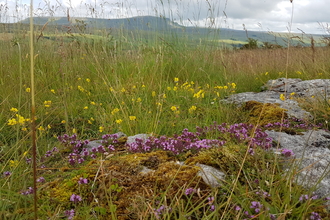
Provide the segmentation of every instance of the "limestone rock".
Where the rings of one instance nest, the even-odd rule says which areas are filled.
[[[293,151],[295,155],[294,163],[293,166],[297,166],[300,171],[296,179],[297,183],[309,189],[313,188],[317,185],[318,189],[316,190],[316,194],[320,196],[324,196],[330,194],[330,136],[330,132],[322,130],[311,130],[306,132],[302,132],[304,135],[291,135],[281,132],[269,131],[265,131],[269,136],[273,138],[274,141],[278,142],[280,148],[284,148],[289,149]]]

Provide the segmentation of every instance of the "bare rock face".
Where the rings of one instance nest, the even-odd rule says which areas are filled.
[[[330,132],[322,130],[311,130],[306,132],[302,132],[304,135],[290,135],[283,132],[269,131],[265,132],[271,137],[278,143],[278,147],[292,150],[295,155],[292,163],[288,164],[287,167],[288,169],[293,168],[298,168],[299,173],[296,177],[297,183],[309,189],[311,189],[316,186],[316,194],[320,196],[324,196],[330,194]]]
[[[255,101],[263,103],[277,103],[281,108],[289,110],[286,112],[289,116],[301,119],[312,119],[312,115],[308,112],[300,108],[297,101],[290,99],[291,96],[296,97],[304,98],[317,97],[328,97],[330,94],[330,79],[319,79],[302,81],[301,79],[292,79],[280,78],[275,80],[269,80],[266,84],[262,89],[267,90],[259,93],[249,92],[241,93],[232,95],[227,99],[225,101],[230,103],[234,103],[240,105],[248,101]],[[283,100],[280,99],[281,94],[286,98]]]

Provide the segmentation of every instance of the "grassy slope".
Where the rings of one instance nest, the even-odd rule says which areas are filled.
[[[191,48],[193,40],[167,34],[149,35],[150,39],[146,40],[147,32],[132,33],[128,32],[109,33],[103,32],[100,37],[90,39],[90,35],[55,34],[55,31],[44,36],[54,36],[54,39],[41,39],[34,45],[37,54],[35,58],[38,137],[38,153],[39,158],[55,146],[60,147],[55,137],[65,133],[70,134],[77,133],[80,139],[97,138],[104,134],[122,131],[130,136],[139,133],[153,133],[157,135],[172,135],[180,132],[184,127],[194,131],[195,126],[209,125],[214,121],[232,123],[248,122],[247,114],[239,111],[235,107],[220,104],[219,100],[234,92],[257,91],[267,80],[282,77],[298,77],[303,79],[330,78],[329,48],[297,48],[270,50],[249,50],[229,51],[221,50],[207,46],[202,41]],[[0,41],[1,51],[7,51],[0,54],[1,68],[0,84],[2,88],[0,96],[1,109],[0,116],[0,134],[2,173],[9,170],[13,173],[11,177],[1,179],[1,197],[8,199],[9,203],[0,202],[2,211],[9,209],[17,216],[27,212],[31,199],[16,193],[31,185],[31,174],[24,160],[30,156],[29,125],[30,106],[29,81],[29,50],[26,35],[21,33],[16,35],[22,51],[20,56],[17,46],[13,46],[9,40]],[[289,197],[275,197],[278,185],[270,187],[277,209],[272,211],[282,212],[289,211],[285,206],[294,207],[295,216],[309,216],[312,209],[308,209],[304,206],[296,207]],[[56,209],[63,211],[61,206],[53,207],[51,203],[42,209],[51,210],[49,214],[41,209],[42,216],[50,215],[56,218]],[[245,198],[235,194],[235,201],[246,201],[239,205],[249,209],[249,201]],[[325,110],[327,105],[319,107],[326,113],[315,120],[323,123],[329,115]],[[81,213],[88,214],[90,209],[87,203],[79,208]],[[49,182],[63,175],[56,172],[47,177]],[[64,155],[56,167],[67,167]],[[78,173],[68,173],[68,179],[82,175]],[[8,125],[9,119],[15,119],[19,122],[14,125]],[[20,74],[18,62],[22,60],[22,73]],[[208,213],[211,218],[216,219],[220,216]],[[281,183],[281,190],[289,186]],[[296,187],[298,197],[301,189]],[[237,190],[243,192],[245,186]],[[227,210],[228,216],[234,214]],[[222,201],[218,201],[220,209]]]

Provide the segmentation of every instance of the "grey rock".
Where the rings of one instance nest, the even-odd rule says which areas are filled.
[[[88,143],[87,143],[84,147],[89,150],[93,149],[91,148],[96,148],[103,144],[102,142],[103,140],[101,139],[99,140],[88,141],[90,142]],[[118,137],[119,138],[120,138],[128,136],[122,132],[117,132],[119,133],[115,133]]]
[[[130,136],[128,137],[126,142],[127,144],[131,144],[135,142],[137,138],[140,139],[142,139],[144,141],[151,135],[145,134],[136,134],[138,135]]]
[[[308,189],[312,189],[317,185],[316,194],[322,197],[330,194],[330,132],[322,130],[311,130],[306,132],[302,132],[304,135],[290,135],[282,132],[270,131],[265,132],[271,137],[278,143],[280,148],[284,148],[292,150],[295,154],[293,163],[287,165],[287,169],[295,167],[300,171],[296,178],[297,183],[303,186]]]
[[[201,164],[197,164],[195,165],[201,168],[201,169],[202,170],[198,171],[197,176],[198,176],[202,177],[203,181],[211,187],[214,188],[220,187],[221,186],[221,182],[224,181],[226,174],[221,171],[213,167],[207,165]]]

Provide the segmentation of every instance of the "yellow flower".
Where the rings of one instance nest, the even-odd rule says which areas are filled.
[[[121,111],[117,108],[116,108],[112,110],[111,113],[113,115],[114,115],[118,112]]]
[[[30,88],[26,88],[26,90],[25,91],[29,93],[31,90]]]
[[[45,130],[43,126],[39,126],[37,129],[40,131],[44,131]]]
[[[61,123],[64,124],[67,122],[64,120],[62,120]]]
[[[155,97],[156,96],[156,92],[154,91],[152,91],[152,97]]]
[[[122,93],[125,93],[126,91],[125,87],[124,89],[123,87],[121,90]]]
[[[232,88],[236,89],[234,88],[236,88],[236,84],[235,83],[231,83]]]
[[[51,129],[51,127],[48,123],[47,128],[50,129]]]
[[[228,86],[225,86],[222,88],[227,89],[228,89]]]
[[[175,77],[174,80],[175,83],[179,82],[179,78]]]
[[[122,119],[118,119],[115,121],[117,124],[120,124],[124,121]]]
[[[196,106],[191,106],[188,111],[190,112],[188,113],[192,113],[198,108]]]
[[[136,120],[136,116],[129,116],[129,120],[133,121]]]
[[[73,128],[72,131],[75,135],[77,133],[77,129]]]
[[[92,102],[89,103],[92,105],[96,105],[96,103],[92,101]]]
[[[9,119],[7,125],[16,125],[17,123],[16,119],[14,117],[13,119]]]
[[[10,109],[11,112],[18,112],[18,109],[13,107],[13,108]]]
[[[294,96],[295,94],[295,92],[293,92],[289,94],[291,95],[289,96]]]
[[[78,90],[82,92],[84,92],[85,91],[83,87],[81,86],[77,86]]]
[[[167,98],[166,94],[163,94],[163,98]]]
[[[87,110],[88,108],[88,106],[85,106],[83,109]]]
[[[88,120],[88,124],[92,124],[92,121],[90,120]]]
[[[166,87],[168,88],[166,89],[170,91],[171,89],[171,87]]]
[[[173,91],[177,91],[178,88],[175,86],[173,87]]]
[[[27,121],[29,121],[22,116],[18,114],[16,114],[16,116],[18,119],[18,123],[22,125]]]
[[[266,72],[265,75],[268,75],[268,72]]]
[[[146,86],[144,84],[140,87],[145,88]]]
[[[280,94],[280,99],[283,101],[286,99],[284,94]]]
[[[102,126],[99,127],[99,132],[102,133],[104,131],[104,127]]]
[[[298,71],[295,72],[300,75],[302,74],[302,72]]]
[[[86,78],[86,82],[88,82],[89,84],[90,80],[89,78],[88,78]]]
[[[25,127],[20,130],[24,131],[27,131],[27,128]]]
[[[200,90],[192,96],[195,98],[204,98],[204,90]]]
[[[113,92],[114,91],[113,87],[111,87],[109,88],[110,92]]]
[[[12,167],[17,167],[19,163],[19,161],[15,160],[10,160],[9,162],[9,166]]]
[[[141,102],[143,100],[140,98],[141,97],[137,98],[136,102]]]
[[[53,89],[49,90],[54,94],[55,94],[55,90]]]
[[[175,106],[172,106],[171,109],[173,111],[177,111],[179,109]]]
[[[44,101],[44,106],[47,108],[51,106],[52,102],[53,101],[48,100],[50,101]]]
[[[81,80],[80,76],[78,79],[79,80]]]

